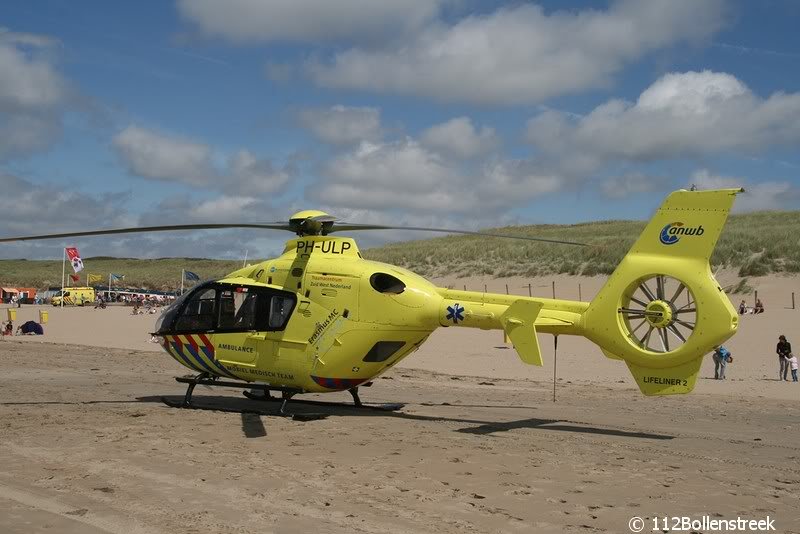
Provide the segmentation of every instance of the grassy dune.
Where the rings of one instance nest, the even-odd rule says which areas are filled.
[[[366,258],[403,266],[425,276],[450,276],[489,275],[497,277],[515,276],[536,276],[557,273],[577,274],[589,276],[610,273],[646,225],[641,221],[602,221],[575,225],[539,225],[501,228],[492,232],[572,240],[589,243],[594,247],[578,247],[512,240],[469,236],[452,236],[392,244],[362,252]],[[775,272],[800,273],[800,212],[758,212],[730,217],[712,258],[712,265],[738,269],[741,277],[760,276]],[[146,260],[98,257],[85,259],[86,272],[106,275],[110,272],[126,275],[125,285],[158,289],[175,289],[180,283],[180,274],[182,267],[195,272],[205,279],[220,277],[240,267],[240,261],[179,258]],[[45,287],[59,284],[61,277],[61,260],[0,260],[0,284],[15,286]]]
[[[122,285],[163,290],[173,290],[180,286],[181,269],[186,269],[196,273],[203,279],[218,278],[241,267],[241,261],[182,258],[145,259],[96,257],[84,258],[85,270],[80,273],[81,277],[80,285],[85,285],[87,273],[103,275],[104,279],[102,285],[107,285],[109,272],[126,276]],[[44,288],[51,286],[57,286],[61,284],[62,260],[0,260],[0,283],[12,286]],[[67,274],[72,273],[71,268],[67,264]]]
[[[644,228],[645,221],[603,221],[575,225],[540,225],[500,228],[496,232],[585,242],[596,246],[582,247],[469,236],[454,236],[393,244],[365,251],[365,257],[403,266],[426,276],[456,275],[461,276],[480,274],[498,277],[513,276],[535,276],[556,273],[589,275],[610,274]],[[730,217],[712,257],[712,265],[739,269],[739,276],[760,276],[775,272],[800,273],[800,212],[758,212]]]

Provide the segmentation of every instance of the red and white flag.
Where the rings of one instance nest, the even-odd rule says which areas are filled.
[[[73,247],[68,247],[65,249],[68,257],[72,265],[74,272],[77,273],[81,271],[84,267],[82,260],[80,256],[77,248]]]

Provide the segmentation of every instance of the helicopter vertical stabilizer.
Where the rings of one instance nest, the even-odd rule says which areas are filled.
[[[536,319],[543,305],[541,302],[527,300],[516,300],[501,317],[501,323],[506,334],[511,341],[521,360],[525,363],[540,366],[544,365],[539,345],[535,324]]]
[[[677,191],[669,195],[633,246],[581,318],[583,334],[600,346],[607,356],[625,361],[643,393],[650,395],[685,393],[693,389],[703,356],[733,335],[738,327],[738,315],[711,272],[709,260],[740,188],[708,191]]]

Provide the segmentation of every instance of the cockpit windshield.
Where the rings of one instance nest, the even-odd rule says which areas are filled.
[[[190,332],[214,332],[277,331],[285,328],[296,302],[296,296],[292,293],[264,287],[229,284],[210,282],[196,288],[190,293],[182,297],[166,310],[155,325],[158,334]]]

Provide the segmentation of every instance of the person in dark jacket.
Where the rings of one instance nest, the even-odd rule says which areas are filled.
[[[792,353],[791,346],[784,335],[780,335],[776,350],[779,360],[779,380],[788,381],[788,373],[790,365],[789,362]]]

